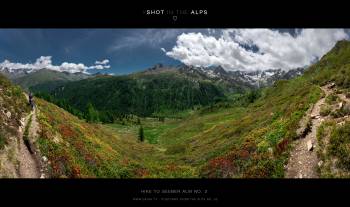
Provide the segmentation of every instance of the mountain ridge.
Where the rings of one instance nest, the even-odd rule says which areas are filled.
[[[272,85],[276,80],[285,79],[290,79],[294,77],[299,76],[304,72],[304,68],[298,68],[286,71],[287,70],[277,69],[249,71],[236,70],[228,71],[219,66],[202,67],[188,66],[183,64],[178,66],[164,65],[159,63],[148,69],[121,76],[133,76],[137,77],[141,74],[153,74],[171,72],[175,73],[178,71],[193,78],[210,80],[228,87],[230,92],[239,91],[243,91],[248,89],[264,87]],[[20,69],[12,70],[8,68],[2,68],[0,72],[17,84],[20,84],[23,88],[28,89],[32,87],[34,91],[48,87],[48,91],[67,82],[83,79],[96,76],[106,76],[102,73],[87,74],[85,73],[71,73],[64,71],[57,71],[45,69],[34,71],[27,69]],[[40,76],[41,73],[47,73],[46,76]],[[54,78],[52,74],[56,74]],[[53,86],[49,86],[51,82]]]

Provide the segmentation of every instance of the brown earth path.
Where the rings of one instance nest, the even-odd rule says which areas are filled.
[[[321,88],[326,95],[318,101],[314,106],[312,110],[310,115],[311,121],[311,129],[309,133],[304,137],[294,142],[294,147],[290,155],[288,163],[286,167],[285,178],[318,178],[317,167],[319,160],[316,153],[317,149],[317,142],[316,133],[318,128],[325,119],[320,116],[320,110],[321,106],[325,101],[325,97],[332,92],[328,85],[321,87]],[[307,146],[311,141],[313,149],[309,151]]]
[[[40,178],[40,168],[34,154],[32,154],[26,145],[23,138],[25,130],[26,127],[24,127],[24,128],[21,133],[18,140],[19,144],[19,152],[18,156],[19,166],[19,177],[22,178]],[[38,124],[36,120],[36,108],[34,108],[34,109],[30,114],[25,117],[25,126],[30,123],[28,123],[31,116],[32,120],[30,125],[28,128],[29,138],[37,137],[36,136],[38,128]],[[26,95],[26,96],[28,100],[28,96]]]

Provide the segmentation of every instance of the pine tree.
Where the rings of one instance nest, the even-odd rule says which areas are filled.
[[[144,140],[144,133],[142,125],[141,125],[139,129],[139,139],[142,143]]]
[[[97,110],[95,110],[95,109],[91,103],[89,102],[87,105],[87,116],[86,118],[88,122],[98,122],[99,120],[99,115]]]

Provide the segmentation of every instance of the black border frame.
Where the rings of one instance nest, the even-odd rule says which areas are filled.
[[[331,28],[350,27],[350,17],[347,6],[343,3],[334,1],[325,3],[319,2],[292,1],[288,2],[240,2],[224,3],[215,1],[215,5],[206,5],[202,2],[190,5],[187,1],[184,7],[177,2],[174,6],[146,3],[132,2],[128,5],[109,2],[77,2],[58,1],[48,3],[18,2],[7,2],[0,14],[0,28]],[[194,201],[189,203],[202,205],[203,203],[231,205],[241,203],[245,205],[272,205],[283,206],[287,204],[307,204],[312,205],[329,202],[334,205],[339,202],[346,201],[350,191],[350,179],[206,179],[56,179],[47,180],[25,179],[0,179],[0,194],[2,201],[13,200],[25,203],[32,202],[41,202],[32,199],[37,197],[44,200],[43,204],[48,205],[54,204],[71,205],[76,203],[80,205],[86,204],[98,206],[116,205],[122,202],[135,202],[132,197],[155,197],[164,196],[164,194],[143,194],[140,190],[169,189],[194,189],[209,190],[206,196],[219,199],[215,201]],[[168,16],[147,17],[142,13],[146,9],[181,9],[185,10],[198,9],[208,9],[208,16],[187,16],[181,17],[175,22]],[[155,203],[153,201],[135,201],[139,204]],[[173,201],[160,201],[166,206]],[[176,193],[171,195],[177,197],[184,195]],[[37,6],[43,3],[46,8]],[[197,195],[190,194],[194,197],[202,197]],[[176,204],[183,204],[181,200]]]

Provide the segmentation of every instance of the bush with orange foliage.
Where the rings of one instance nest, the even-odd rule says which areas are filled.
[[[76,132],[71,129],[70,127],[65,124],[61,124],[60,126],[59,124],[59,131],[64,138],[68,138],[75,137],[77,136]]]
[[[219,177],[223,178],[232,177],[234,174],[236,169],[233,162],[225,156],[221,156],[223,157],[218,157],[213,159],[209,161],[209,163],[205,168],[205,170],[204,170],[209,178],[214,178]]]
[[[140,178],[145,177],[146,177],[150,174],[148,170],[144,168],[139,168],[134,170],[134,174],[138,177],[142,177]]]
[[[278,143],[276,147],[278,155],[279,154],[280,154],[286,150],[288,146],[289,142],[290,141],[286,138],[282,140]]]

